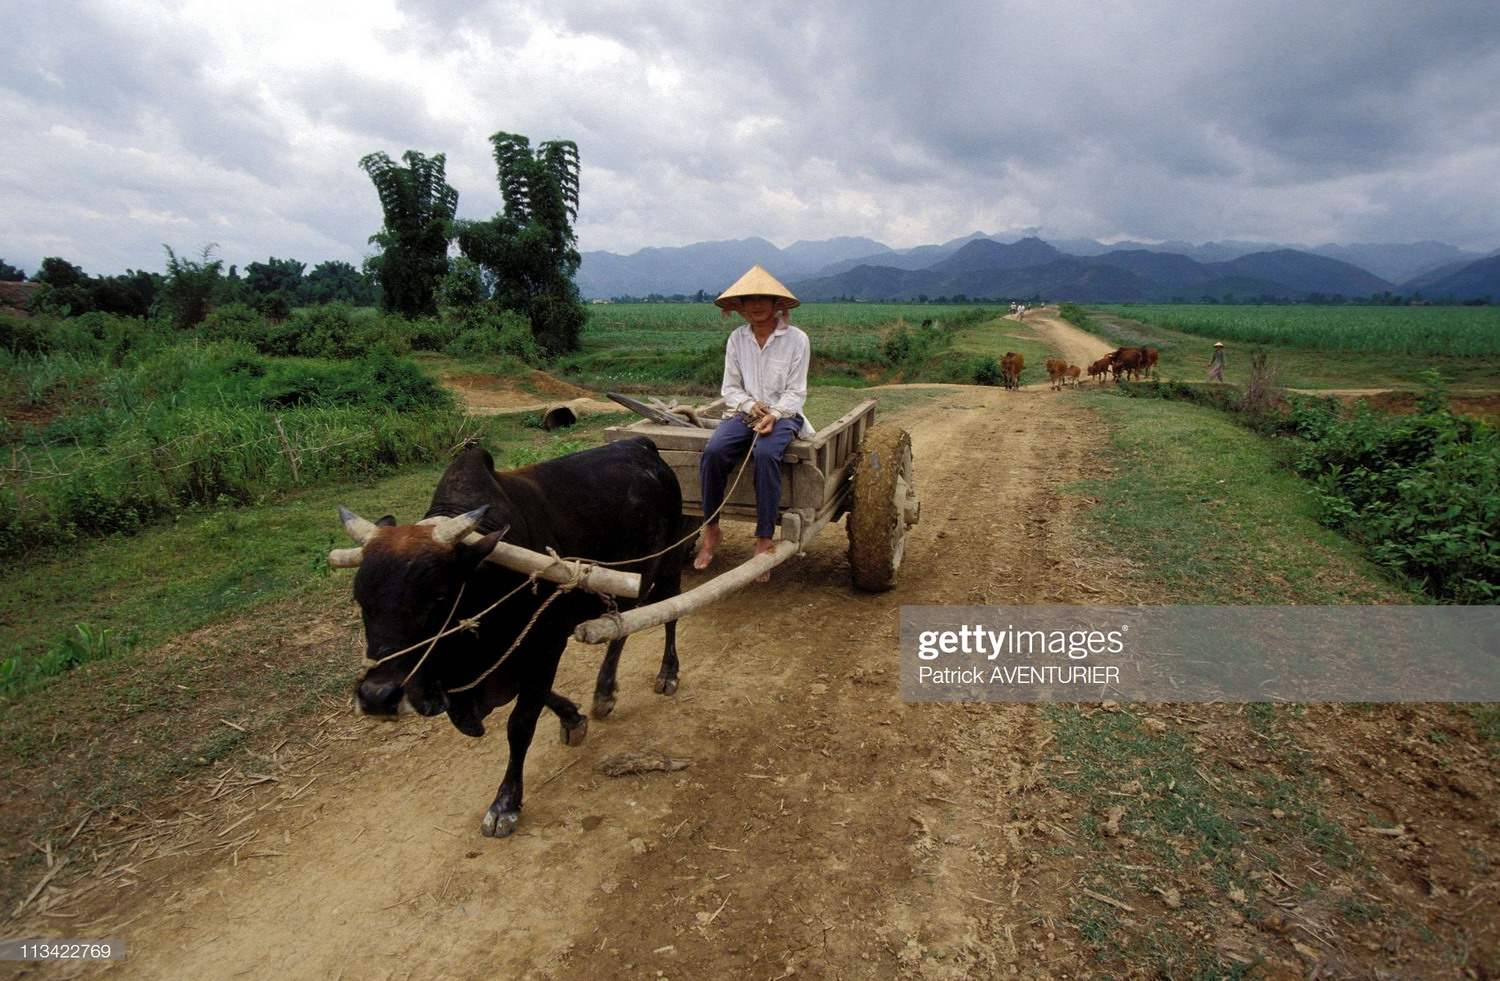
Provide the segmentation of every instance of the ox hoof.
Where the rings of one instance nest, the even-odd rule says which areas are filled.
[[[611,715],[614,710],[617,702],[613,696],[604,696],[596,695],[592,703],[591,714],[593,718],[602,720]]]
[[[502,812],[492,807],[486,814],[482,823],[482,832],[484,836],[494,838],[502,838],[510,836],[516,829],[519,818],[519,811]]]
[[[562,744],[573,747],[582,745],[585,740],[588,729],[588,718],[580,717],[577,723],[571,726],[564,722],[560,726]]]
[[[655,681],[654,690],[657,694],[668,695],[674,694],[677,690],[678,686],[678,678],[672,677],[658,676]]]

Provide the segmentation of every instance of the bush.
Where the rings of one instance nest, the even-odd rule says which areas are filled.
[[[383,313],[378,316],[379,323],[404,330],[412,350],[442,352],[456,340],[465,327],[461,319],[455,318],[423,317],[408,321],[394,314]]]
[[[972,380],[974,384],[993,386],[1000,384],[1002,376],[1001,367],[997,359],[992,356],[979,356],[972,361]]]
[[[187,508],[251,502],[290,485],[366,476],[415,461],[429,461],[460,440],[465,418],[448,394],[408,359],[380,344],[354,360],[335,362],[265,357],[244,341],[221,341],[151,348],[119,370],[65,353],[21,356],[10,366],[45,406],[61,409],[43,427],[13,428],[9,436],[19,473],[37,472],[0,486],[0,559],[73,544],[82,536],[135,532]],[[224,324],[254,325],[230,316]]]
[[[534,367],[545,362],[545,354],[532,332],[530,324],[525,317],[513,311],[498,311],[476,308],[467,313],[463,319],[464,327],[454,340],[442,349],[444,353],[457,358],[481,358],[510,356]]]
[[[6,314],[0,316],[0,348],[15,354],[37,354],[52,348],[52,339],[47,320],[39,317],[25,318]]]
[[[1493,425],[1454,414],[1429,392],[1425,411],[1413,416],[1387,416],[1362,406],[1347,420],[1326,403],[1298,402],[1292,412],[1293,425],[1307,444],[1295,468],[1313,481],[1324,523],[1365,544],[1374,559],[1421,583],[1426,591],[1442,601],[1483,605],[1500,600],[1500,488],[1500,436]]]

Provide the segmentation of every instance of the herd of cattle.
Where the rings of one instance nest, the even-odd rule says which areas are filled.
[[[1090,364],[1086,375],[1102,384],[1112,376],[1117,382],[1122,376],[1129,380],[1136,380],[1156,369],[1159,352],[1154,347],[1119,347]],[[1048,358],[1045,364],[1051,388],[1055,391],[1067,387],[1078,387],[1084,370],[1064,360]],[[1017,352],[1006,352],[1000,360],[1002,383],[1006,389],[1018,389],[1025,358]]]

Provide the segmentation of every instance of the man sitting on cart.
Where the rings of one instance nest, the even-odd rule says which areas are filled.
[[[801,303],[778,281],[757,264],[714,301],[726,315],[736,311],[747,321],[734,330],[727,341],[721,395],[735,415],[715,428],[702,454],[700,464],[701,497],[705,518],[701,547],[694,561],[694,569],[707,569],[722,538],[718,514],[731,470],[749,445],[753,456],[756,505],[755,554],[759,555],[772,547],[781,495],[781,460],[792,439],[810,437],[814,431],[803,415],[811,347],[806,333],[789,323],[787,312]],[[769,572],[757,581],[769,581]]]

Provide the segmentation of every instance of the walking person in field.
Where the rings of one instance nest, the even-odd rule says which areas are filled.
[[[1209,380],[1223,382],[1223,370],[1225,366],[1225,345],[1221,342],[1216,342],[1211,360],[1207,366]]]
[[[802,330],[790,324],[786,312],[801,304],[785,287],[757,264],[714,301],[726,315],[736,312],[746,321],[730,334],[726,346],[721,396],[736,414],[716,427],[700,458],[701,499],[705,518],[701,548],[694,560],[694,569],[707,569],[723,536],[716,513],[722,503],[731,468],[751,446],[757,515],[755,555],[772,548],[781,494],[781,460],[792,438],[812,436],[813,429],[804,416],[811,342]],[[769,572],[758,580],[769,581]]]

